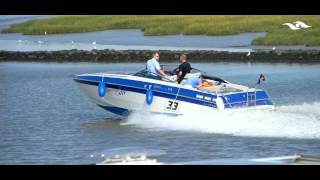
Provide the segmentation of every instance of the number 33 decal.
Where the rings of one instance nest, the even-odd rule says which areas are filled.
[[[166,109],[167,110],[171,110],[176,111],[177,110],[179,106],[179,102],[168,100],[166,104],[165,110]]]

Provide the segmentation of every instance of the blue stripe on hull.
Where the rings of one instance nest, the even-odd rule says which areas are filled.
[[[176,99],[176,95],[164,93],[163,92],[153,91],[153,95],[156,96],[171,99],[175,99],[181,101],[187,102],[200,105],[211,107],[216,107],[215,102],[208,102],[190,98],[182,96],[179,96],[178,95]],[[113,85],[106,83],[106,87],[128,91],[144,94],[145,94],[147,90],[145,89],[140,89],[129,87],[122,86],[118,85]],[[90,85],[98,86],[99,83],[97,82],[93,82],[80,80],[76,80],[77,82]],[[178,94],[180,95],[180,93]]]
[[[139,89],[146,90],[151,84],[151,90],[154,92],[161,92],[167,94],[171,94],[175,96],[178,92],[179,90],[179,96],[185,96],[191,98],[196,98],[196,95],[200,95],[210,97],[211,99],[214,98],[215,100],[216,96],[214,95],[202,92],[197,92],[192,90],[186,89],[181,88],[180,91],[178,87],[169,86],[160,84],[145,82],[138,81],[125,79],[117,78],[104,77],[104,82],[106,82],[106,85],[117,85],[129,87],[133,87],[135,89]],[[82,80],[87,82],[90,81],[90,83],[94,83],[94,85],[102,80],[102,77],[92,76],[84,76],[80,78],[75,78],[76,81]],[[207,100],[202,100],[205,101]]]

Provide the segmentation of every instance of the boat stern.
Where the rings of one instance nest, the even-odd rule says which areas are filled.
[[[260,89],[249,89],[248,91],[244,91],[239,93],[234,93],[226,95],[220,96],[222,99],[225,106],[225,108],[245,108],[252,109],[271,110],[275,110],[275,108],[274,104],[271,99],[271,98],[268,93],[264,90]]]

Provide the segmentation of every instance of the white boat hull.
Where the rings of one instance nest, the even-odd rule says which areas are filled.
[[[97,86],[88,85],[84,84],[79,84],[80,88],[84,91],[95,104],[105,107],[116,107],[129,110],[130,111],[145,111],[157,113],[176,114],[184,114],[188,112],[192,111],[196,109],[201,111],[216,110],[216,108],[205,106],[203,106],[191,103],[155,96],[153,98],[153,103],[149,105],[146,102],[146,95],[139,93],[127,91],[111,88],[107,88],[106,93],[104,97],[100,97],[97,92]],[[171,109],[170,107],[171,101],[172,102]]]
[[[83,84],[79,83],[79,85],[83,92],[96,104],[103,108],[108,110],[111,108],[118,108],[128,111],[123,113],[121,112],[115,114],[124,115],[131,111],[144,111],[156,113],[175,114],[173,115],[185,114],[196,110],[206,112],[206,111],[219,110],[215,107],[210,107],[182,101],[155,96],[154,95],[152,104],[148,105],[146,102],[146,95],[140,93],[111,88],[106,88],[106,93],[104,97],[100,97],[97,92],[98,92],[98,87],[94,85]],[[265,105],[261,106],[257,106],[245,107],[244,108],[253,110],[273,110],[275,109],[273,105]]]

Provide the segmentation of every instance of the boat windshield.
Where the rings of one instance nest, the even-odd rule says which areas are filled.
[[[164,72],[168,75],[172,76],[177,74],[177,71],[178,65],[160,65],[162,70],[164,70]],[[144,69],[132,75],[136,76],[149,78],[152,78],[152,76],[150,77],[149,73],[148,73],[147,69]],[[192,73],[196,73],[207,74],[203,72],[202,73],[199,69],[193,68],[192,68]],[[156,77],[155,79],[157,79]]]
[[[218,77],[210,75],[195,68],[192,68],[192,69],[191,73],[186,74],[186,75],[180,83],[183,87],[188,80],[188,78],[194,77],[198,77],[202,76],[203,80],[207,83],[202,83],[204,84],[200,86],[202,87],[197,88],[198,90],[206,92],[228,92],[239,91],[239,87],[234,87],[228,86],[228,87],[225,85],[230,83]],[[161,67],[167,75],[170,75],[167,77],[162,77],[159,75],[152,75],[146,70],[148,69],[144,69],[132,75],[150,79],[154,79],[156,80],[169,82],[177,84],[177,66],[169,65],[161,65]]]
[[[215,76],[209,75],[207,73],[200,70],[192,67],[192,69],[191,73],[194,74],[200,74],[206,79],[213,80],[217,81],[221,83],[227,83],[227,82],[220,78]],[[132,75],[136,76],[148,78],[161,80],[168,81],[167,79],[163,78],[162,77],[158,75],[154,76],[150,76],[150,75],[147,70],[148,69],[144,69]],[[161,67],[167,75],[173,76],[177,74],[177,71],[178,65],[161,65]]]
[[[161,67],[165,72],[167,74],[171,75],[175,75],[177,74],[178,66],[180,65],[167,65],[163,64],[165,65],[161,65]],[[193,68],[191,70],[192,73],[197,73],[206,74],[205,72],[201,72],[199,69]]]

